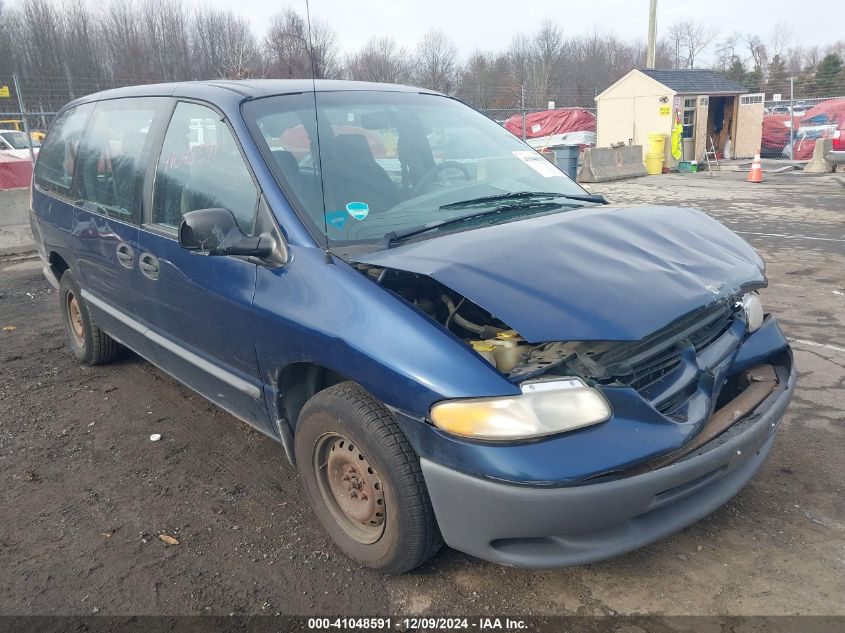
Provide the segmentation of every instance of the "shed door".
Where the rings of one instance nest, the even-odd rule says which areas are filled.
[[[735,158],[752,158],[755,154],[760,152],[762,131],[762,125],[764,109],[764,97],[763,93],[739,95],[739,103],[736,130],[736,137],[733,141],[733,153]]]

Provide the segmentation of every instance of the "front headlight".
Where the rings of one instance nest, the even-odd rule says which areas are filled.
[[[747,329],[749,333],[756,331],[762,325],[764,318],[764,312],[761,300],[757,292],[750,292],[743,295],[740,304],[744,312]]]
[[[610,407],[600,392],[588,386],[579,378],[564,378],[559,380],[522,383],[522,395],[448,401],[434,405],[431,410],[431,419],[437,427],[453,434],[480,439],[493,440],[508,440],[533,438],[572,430],[606,421],[611,415]]]

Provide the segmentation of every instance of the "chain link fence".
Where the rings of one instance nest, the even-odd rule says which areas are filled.
[[[790,94],[780,95],[779,99],[769,99],[764,102],[764,113],[761,148],[761,156],[765,158],[792,160],[808,160],[811,156],[817,140],[831,136],[836,129],[845,123],[845,91],[827,96],[817,96],[806,97],[798,93],[790,98]],[[820,113],[814,116],[814,108],[821,104],[829,105],[840,101],[839,111],[843,114]]]
[[[83,78],[13,76],[0,76],[0,129],[17,130],[24,133],[33,150],[45,134],[57,112],[68,102],[85,95],[109,89],[132,85],[138,81],[101,77]],[[761,153],[764,157],[805,159],[808,143],[828,133],[830,125],[806,125],[801,121],[813,106],[832,99],[845,99],[845,97],[822,96],[802,97],[800,93],[792,99],[766,100]],[[478,107],[479,111],[498,123],[503,125],[509,117],[518,116],[524,120],[529,114],[546,109],[550,103],[535,95],[521,94],[519,88],[494,89],[496,100],[504,105],[493,107]],[[576,107],[596,113],[595,104],[588,95],[577,94],[556,96],[553,106],[557,108],[569,108]],[[490,102],[491,90],[478,94],[458,90],[455,95],[472,106]],[[520,127],[525,138],[525,124]],[[791,133],[793,121],[795,132]]]
[[[77,98],[100,91],[137,84],[138,81],[104,78],[31,77],[13,75],[0,77],[0,122],[0,129],[11,127],[22,130],[25,124],[34,132],[46,132],[55,114],[67,103]],[[500,124],[512,116],[525,116],[530,113],[546,109],[549,102],[533,94],[520,94],[519,87],[494,90],[495,101],[502,103],[496,107],[484,107],[491,99],[491,92],[477,94],[458,90],[453,94]],[[555,107],[562,108],[580,107],[595,113],[595,105],[591,97],[578,94],[559,97],[554,101]]]

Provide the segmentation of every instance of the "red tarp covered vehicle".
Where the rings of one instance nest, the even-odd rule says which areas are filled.
[[[814,152],[816,141],[821,138],[827,138],[831,136],[839,125],[845,123],[845,98],[838,98],[820,102],[806,112],[800,119],[800,126],[796,131],[796,138],[794,156],[796,160],[810,160]]]
[[[763,116],[762,131],[761,150],[764,155],[769,156],[778,156],[789,141],[790,135],[790,119],[789,115],[783,114],[772,114]]]
[[[525,131],[527,139],[542,137],[573,132],[591,131],[596,132],[596,115],[589,111],[579,108],[564,108],[530,113],[525,116]],[[522,136],[522,115],[514,115],[505,121],[504,127],[517,136]]]
[[[845,98],[837,98],[824,101],[817,104],[806,112],[800,121],[802,126],[812,126],[828,124],[839,124],[845,122]]]

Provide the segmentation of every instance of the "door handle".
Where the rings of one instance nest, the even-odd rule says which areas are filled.
[[[131,269],[134,263],[134,249],[126,243],[120,243],[116,249],[116,254],[118,262],[123,266]]]
[[[149,253],[143,253],[139,258],[139,267],[142,273],[151,280],[158,280],[160,273],[159,261],[156,257]]]

